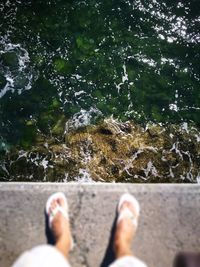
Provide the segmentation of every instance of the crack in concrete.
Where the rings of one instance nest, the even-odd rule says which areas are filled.
[[[83,200],[85,192],[84,188],[81,187],[78,192],[78,202],[76,210],[72,219],[73,229],[74,234],[73,235],[74,241],[81,259],[81,265],[87,267],[89,267],[89,264],[87,260],[87,257],[84,252],[85,252],[78,240],[77,235],[77,226],[76,222],[78,221],[77,219],[80,215],[80,213],[82,209],[83,204]]]

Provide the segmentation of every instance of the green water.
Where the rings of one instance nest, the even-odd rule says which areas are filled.
[[[96,119],[112,116],[123,121],[132,120],[143,124],[149,122],[175,123],[192,122],[198,127],[200,123],[200,33],[200,0],[181,1],[131,0],[98,1],[34,0],[20,1],[2,0],[0,4],[0,150],[8,150],[14,145],[27,149],[34,144],[38,133],[49,136],[60,134],[58,125],[74,116],[84,124],[95,123]]]

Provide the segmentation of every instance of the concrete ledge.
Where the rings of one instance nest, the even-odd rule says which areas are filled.
[[[139,226],[133,249],[135,254],[146,262],[149,267],[167,267],[171,266],[175,253],[181,250],[189,250],[196,251],[200,250],[200,186],[196,185],[161,185],[109,184],[82,184],[32,183],[27,184],[21,183],[0,183],[0,266],[5,267],[9,267],[19,254],[25,250],[42,243],[46,243],[45,230],[44,207],[47,197],[52,193],[58,191],[63,191],[68,198],[73,233],[76,244],[75,250],[71,255],[71,260],[72,266],[77,267],[83,266],[90,267],[107,266],[109,257],[105,258],[106,252],[109,242],[110,234],[115,216],[115,209],[120,195],[124,192],[129,191],[137,197],[141,205],[141,214]]]

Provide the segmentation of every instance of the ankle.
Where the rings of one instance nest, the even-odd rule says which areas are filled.
[[[120,248],[120,249],[115,251],[115,254],[117,259],[122,257],[129,256],[133,256],[133,254],[130,248],[128,247],[126,248]]]
[[[130,243],[125,241],[126,240],[119,240],[119,239],[115,241],[114,245],[114,249],[116,257],[117,258],[123,257],[124,256],[128,256],[132,255],[131,247]]]
[[[70,250],[71,244],[69,240],[64,239],[61,237],[56,243],[55,247],[65,256],[63,257],[68,257],[69,252]]]

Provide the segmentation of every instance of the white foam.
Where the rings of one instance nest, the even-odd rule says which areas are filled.
[[[196,178],[197,183],[200,184],[200,174],[199,172]]]
[[[156,177],[157,175],[158,177],[158,173],[156,169],[151,160],[147,163],[147,167],[144,169],[143,170],[144,172],[146,177],[150,176],[148,175],[151,174]]]
[[[179,109],[176,103],[171,103],[173,104],[169,104],[169,109],[177,112],[178,110],[179,112]]]
[[[33,77],[33,73],[32,69],[29,65],[30,61],[29,55],[27,50],[20,45],[22,44],[15,44],[11,43],[8,37],[9,36],[5,36],[0,38],[0,44],[3,48],[4,49],[0,50],[0,55],[4,54],[8,52],[13,52],[17,56],[18,62],[18,66],[17,66],[13,69],[8,66],[1,66],[1,72],[4,76],[5,77],[7,82],[5,86],[1,89],[0,94],[0,98],[1,98],[9,91],[13,92],[17,91],[19,95],[20,94],[25,90],[30,90],[32,86]],[[20,85],[19,80],[20,82],[21,77],[25,80],[25,84]]]
[[[189,133],[188,128],[188,123],[186,122],[184,122],[181,127],[182,129],[183,130],[187,132],[185,133]]]
[[[79,182],[80,183],[95,183],[95,182],[90,175],[86,169],[81,169],[80,167],[79,172],[79,174],[76,178],[75,176],[75,180]]]
[[[165,40],[165,39],[164,35],[160,34],[158,34],[158,36],[161,40]]]
[[[91,107],[88,111],[84,109],[81,109],[80,112],[77,113],[73,115],[72,119],[68,120],[65,127],[65,133],[69,132],[70,130],[74,130],[80,128],[90,125],[91,123],[92,118],[100,116],[102,116],[102,114],[98,109]]]
[[[47,170],[48,166],[49,161],[44,158],[43,158],[41,162],[40,163],[41,167],[42,165],[45,170],[46,168]]]

